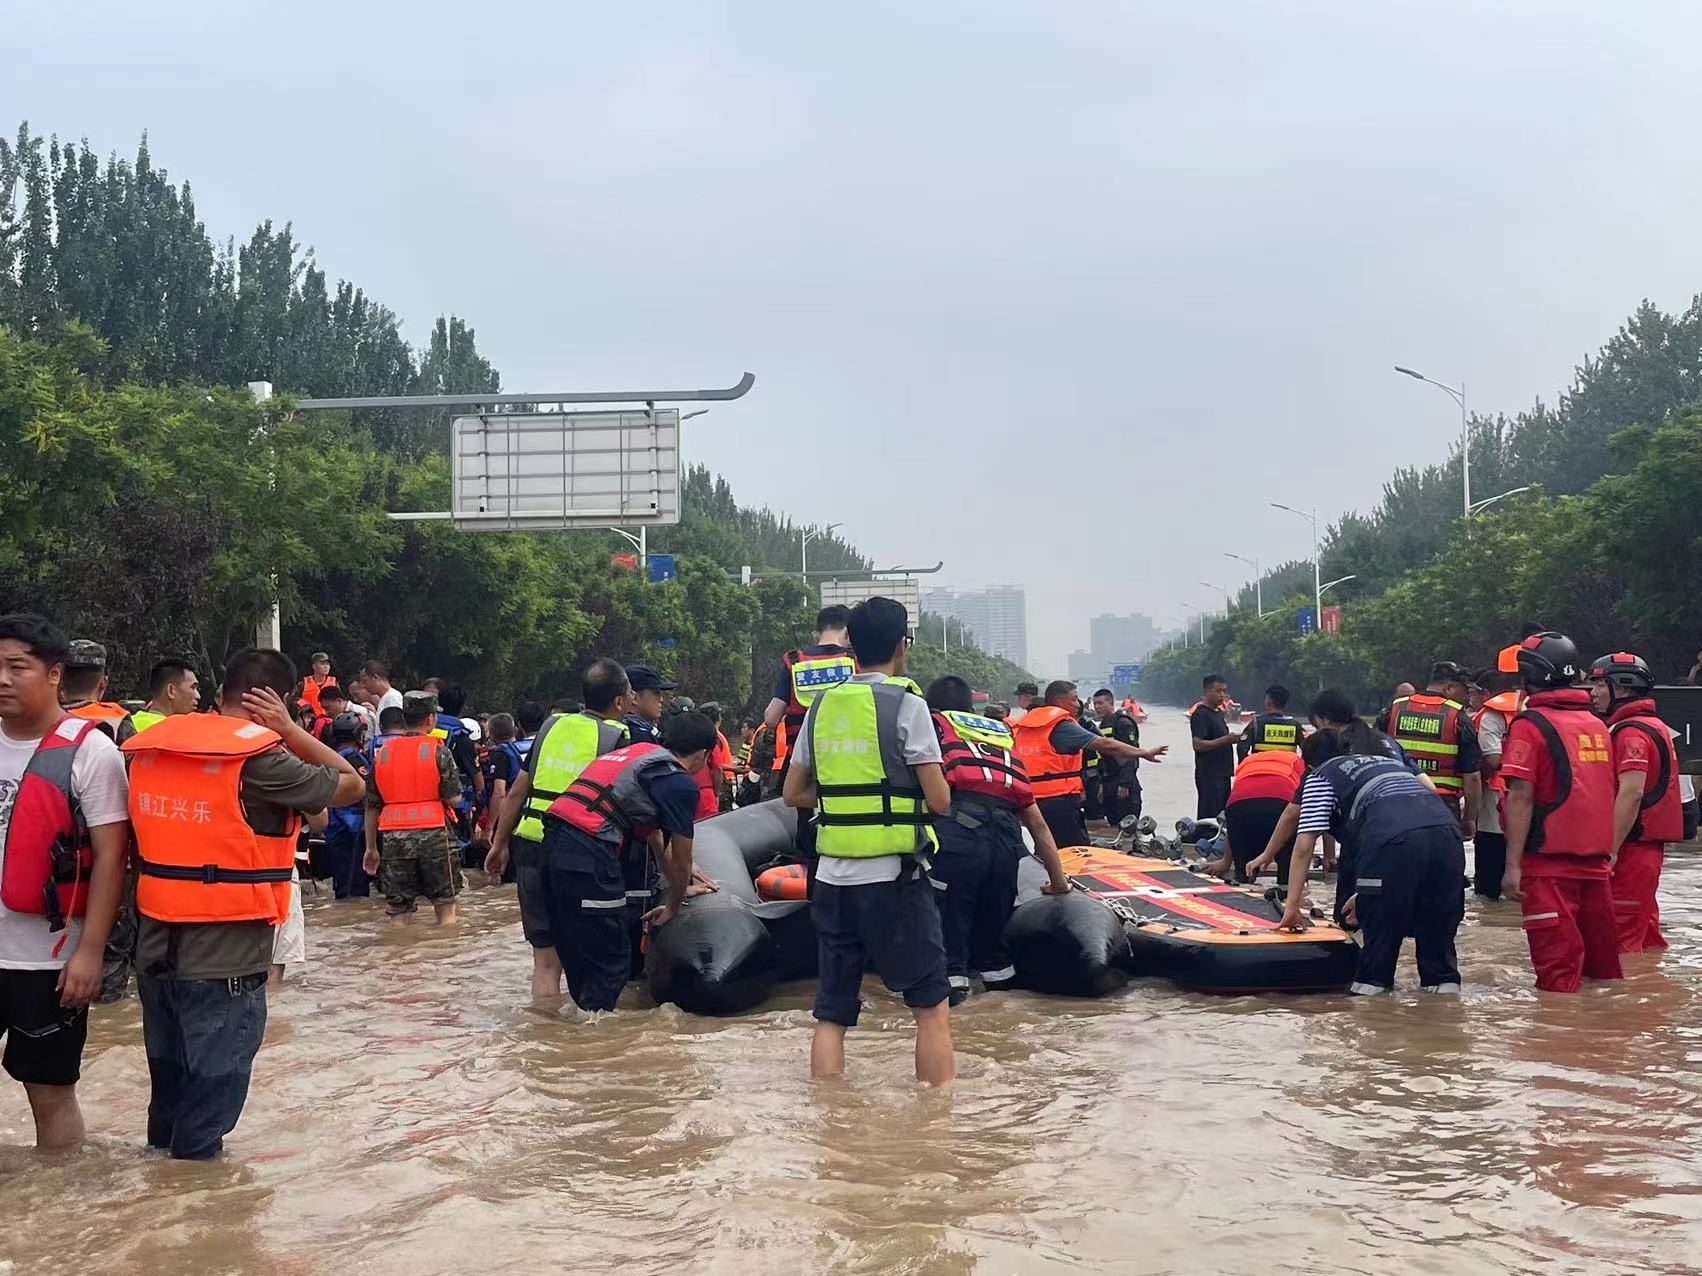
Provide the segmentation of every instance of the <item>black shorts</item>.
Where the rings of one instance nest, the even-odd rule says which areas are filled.
[[[87,1009],[67,1010],[61,1005],[57,986],[61,971],[0,969],[0,1030],[5,1036],[3,1063],[6,1073],[25,1085],[68,1086],[77,1084],[87,1032]]]
[[[849,1027],[857,1022],[861,1006],[860,989],[865,969],[872,966],[888,989],[901,994],[907,1006],[926,1009],[945,1002],[950,995],[941,922],[932,881],[907,865],[898,881],[841,887],[818,880],[810,907],[817,932],[820,981],[813,1012],[816,1019]]]
[[[528,945],[540,949],[552,949],[555,945],[548,907],[548,885],[543,866],[543,854],[541,844],[516,838],[510,841],[510,859],[517,889],[523,935]]]

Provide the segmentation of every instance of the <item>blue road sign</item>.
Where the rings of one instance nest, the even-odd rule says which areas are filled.
[[[654,554],[648,556],[648,579],[650,583],[662,583],[673,580],[675,576],[676,560],[675,556],[670,554]]]
[[[1296,615],[1298,631],[1303,634],[1314,632],[1317,627],[1317,614],[1315,606],[1305,606],[1297,609]]]
[[[1131,686],[1139,681],[1142,667],[1140,663],[1125,663],[1114,665],[1111,670],[1109,680],[1113,685],[1122,686]]]

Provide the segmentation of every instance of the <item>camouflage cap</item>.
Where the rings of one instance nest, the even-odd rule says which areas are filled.
[[[424,691],[408,691],[403,697],[402,711],[409,717],[424,717],[438,712],[438,700],[435,693]]]
[[[86,639],[74,639],[68,643],[66,657],[64,663],[67,668],[80,669],[105,669],[107,665],[107,655],[105,647],[100,643]]]

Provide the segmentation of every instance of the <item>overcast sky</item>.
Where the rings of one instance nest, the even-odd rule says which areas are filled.
[[[25,3],[6,6],[0,127],[17,121],[128,155],[145,127],[156,164],[191,182],[210,231],[243,238],[262,217],[291,221],[325,267],[393,307],[417,341],[440,311],[464,315],[511,390],[722,386],[753,370],[755,391],[688,427],[688,453],[726,475],[741,499],[832,522],[881,564],[946,561],[939,584],[1027,586],[1032,664],[1053,673],[1098,612],[1148,611],[1162,623],[1242,571],[1223,551],[1277,560],[1310,551],[1305,522],[1244,500],[1255,489],[1336,514],[1371,505],[1392,466],[1440,459],[1458,418],[1442,393],[1391,373],[1396,360],[1466,386],[1475,409],[1513,412],[1557,391],[1643,297],[1677,308],[1702,286],[1702,167],[1695,163],[1702,5],[1686,0],[1171,3],[515,3]]]

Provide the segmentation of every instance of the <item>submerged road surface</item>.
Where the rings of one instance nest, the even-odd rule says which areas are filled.
[[[374,905],[308,902],[310,961],[275,1002],[247,1113],[219,1164],[175,1164],[142,1150],[147,1083],[135,1001],[96,1013],[82,1086],[91,1146],[73,1159],[38,1158],[20,1086],[0,1085],[0,1173],[8,1199],[0,1272],[385,1276],[512,1272],[844,1272],[1509,1273],[1695,1272],[1702,1263],[1702,857],[1670,858],[1662,898],[1672,950],[1630,961],[1626,981],[1569,998],[1534,993],[1515,905],[1471,903],[1460,945],[1467,984],[1463,999],[1420,997],[1409,964],[1394,998],[1207,998],[1148,983],[1098,1003],[1015,994],[979,996],[953,1016],[962,1080],[943,1094],[914,1088],[907,1012],[872,984],[844,1084],[808,1084],[809,987],[790,987],[762,1012],[718,1022],[641,1004],[593,1024],[525,1007],[528,967],[512,890],[468,891],[457,930],[383,924]],[[1160,708],[1144,737],[1176,748],[1173,762],[1143,767],[1148,809],[1166,823],[1194,806],[1183,715]]]

